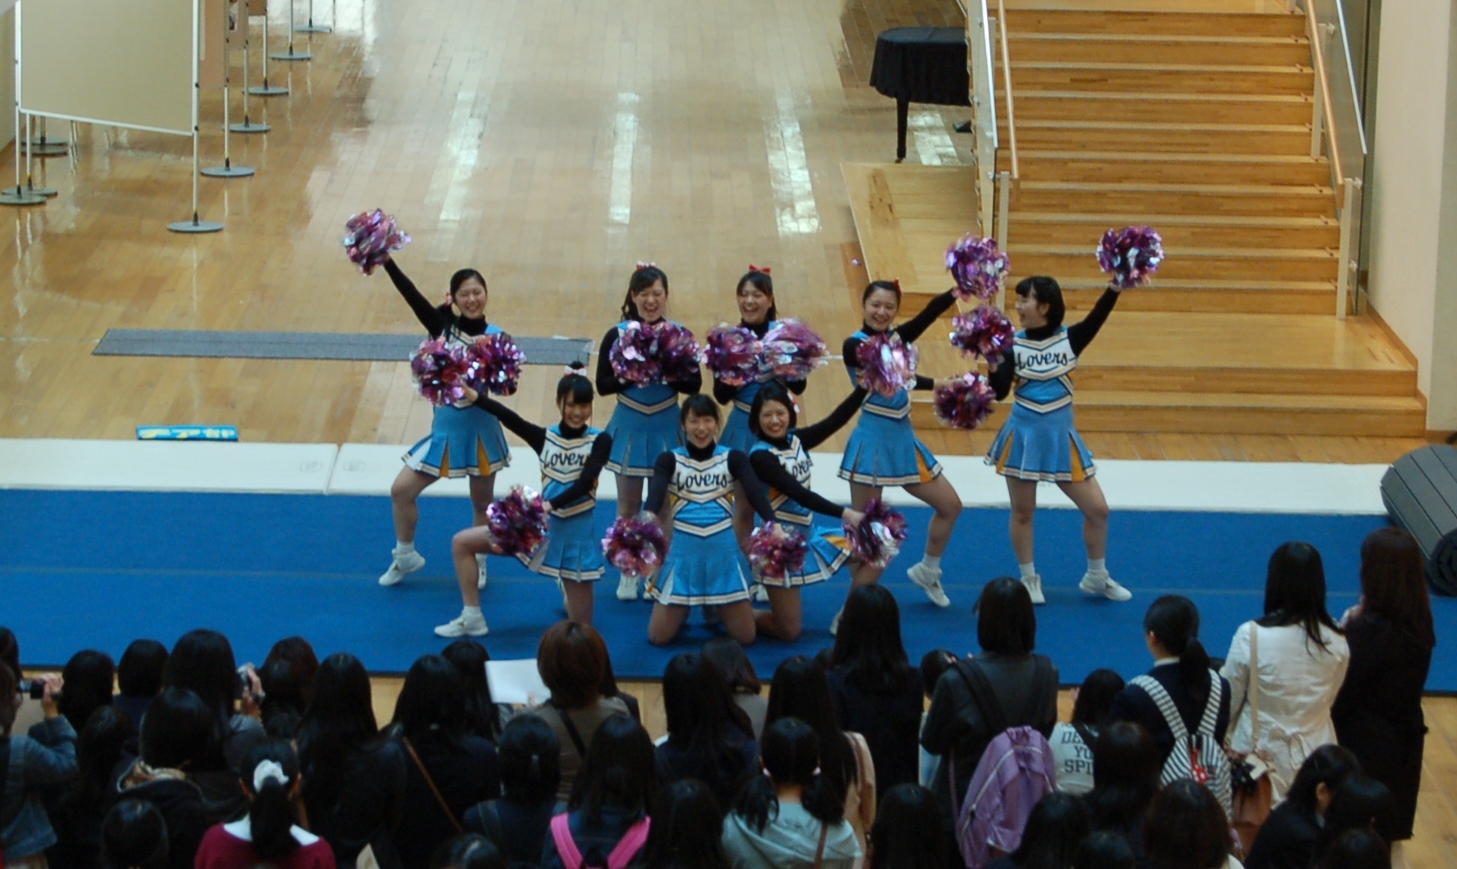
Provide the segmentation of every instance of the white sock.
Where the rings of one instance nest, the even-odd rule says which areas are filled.
[[[485,566],[487,559],[487,555],[483,553],[479,553],[474,556],[478,566],[483,567]]]
[[[482,612],[480,606],[464,606],[462,614],[464,618],[482,617]]]
[[[401,556],[410,554],[415,552],[415,547],[412,541],[407,542],[398,540],[393,552],[397,556]]]
[[[941,556],[932,556],[928,554],[923,556],[922,562],[926,567],[939,570],[939,566],[941,561]]]
[[[1019,563],[1020,576],[1022,580],[1027,580],[1036,577],[1035,562],[1028,562],[1026,563]]]
[[[1087,571],[1092,574],[1099,575],[1107,573],[1106,566],[1106,559],[1102,558],[1096,559],[1089,558],[1087,561],[1088,566]]]

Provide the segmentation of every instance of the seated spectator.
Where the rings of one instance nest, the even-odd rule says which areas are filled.
[[[1033,808],[1023,832],[1020,846],[1010,854],[999,857],[987,864],[986,869],[1042,869],[1046,867],[1069,867],[1074,862],[1080,845],[1090,832],[1090,818],[1086,806],[1075,796],[1058,792],[1046,794]]]
[[[706,784],[720,804],[732,804],[748,775],[757,771],[758,745],[751,735],[752,728],[747,715],[734,704],[727,685],[717,667],[699,653],[681,653],[670,660],[664,674],[662,687],[668,738],[655,750],[659,769],[665,783],[686,779],[696,779]]]
[[[503,854],[488,839],[476,834],[464,833],[446,842],[433,854],[428,865],[429,869],[508,869],[508,864]]]
[[[934,649],[924,655],[919,666],[919,670],[924,696],[923,708],[932,700],[937,682],[942,674],[959,660],[957,654],[948,649]],[[923,745],[919,745],[918,782],[924,787],[930,787],[939,773],[941,756],[928,752]],[[920,719],[923,730],[926,714],[923,710]]]
[[[1321,556],[1309,543],[1288,542],[1276,549],[1269,560],[1262,617],[1238,627],[1220,674],[1229,681],[1235,721],[1228,748],[1241,755],[1256,752],[1268,762],[1273,800],[1279,802],[1306,757],[1317,747],[1337,742],[1330,711],[1345,677],[1349,656],[1347,642],[1326,610],[1326,583]],[[1259,721],[1253,721],[1254,694],[1258,694]],[[1259,670],[1252,673],[1252,657]]]
[[[120,799],[140,799],[155,805],[165,821],[169,865],[174,869],[191,869],[201,840],[209,824],[202,790],[187,772],[198,764],[199,759],[216,756],[216,713],[191,690],[168,687],[152,701],[140,732],[140,757],[122,769],[117,786]]]
[[[311,644],[303,637],[295,635],[279,640],[273,645],[259,670],[261,675],[262,670],[280,661],[287,663],[294,674],[297,696],[289,698],[295,702],[295,709],[302,714],[312,696],[312,685],[319,666],[317,655]]]
[[[486,675],[485,665],[489,658],[489,653],[481,643],[474,638],[464,637],[451,642],[442,652],[442,656],[453,664],[463,677],[466,687],[465,703],[466,707],[467,731],[473,735],[494,741],[500,736],[504,722],[500,708],[494,702]]]
[[[258,672],[258,677],[263,696],[260,706],[260,716],[265,732],[273,738],[291,738],[296,735],[297,727],[307,706],[307,693],[300,674],[294,664],[282,658],[278,658],[264,664]]]
[[[1073,869],[1135,869],[1136,864],[1133,850],[1125,838],[1115,833],[1105,832],[1092,832],[1081,844],[1073,864]]]
[[[30,729],[29,735],[13,734],[12,730],[20,699],[17,675],[6,662],[0,659],[0,738],[0,750],[5,752],[6,775],[0,782],[0,818],[5,822],[0,829],[0,853],[4,854],[6,865],[32,863],[43,868],[45,864],[45,850],[58,841],[41,801],[41,789],[70,781],[77,776],[76,733],[59,711],[56,697],[62,693],[62,679],[55,675],[35,677],[44,686],[40,702],[45,719]]]
[[[579,866],[606,866],[612,853],[619,854],[614,866],[629,863],[645,844],[649,826],[648,815],[657,788],[653,743],[644,729],[624,712],[608,718],[597,727],[569,800],[566,814],[554,817],[541,856],[541,869],[562,869]],[[580,860],[565,859],[571,852],[580,855]]]
[[[643,869],[730,869],[722,843],[723,815],[712,791],[702,782],[692,779],[684,779],[661,788],[653,804],[651,815],[653,820],[642,856]]]
[[[720,636],[706,642],[700,653],[716,665],[724,675],[732,693],[736,705],[748,715],[752,727],[753,737],[757,742],[762,733],[767,711],[767,699],[762,696],[762,683],[742,646],[730,637]]]
[[[1314,869],[1391,869],[1392,863],[1390,850],[1386,842],[1374,831],[1362,828],[1346,830],[1332,842],[1320,861],[1314,864]]]
[[[545,632],[538,647],[537,666],[543,682],[551,693],[547,702],[530,710],[548,722],[556,733],[561,747],[561,781],[558,787],[558,801],[566,802],[570,796],[578,769],[598,726],[614,714],[630,715],[627,704],[620,698],[603,696],[602,690],[608,653],[601,635],[592,627],[568,620],[557,623]]]
[[[600,692],[604,698],[611,698],[619,700],[627,706],[629,717],[641,724],[640,704],[636,697],[621,690],[614,673],[609,649],[604,659],[603,670],[603,679]]]
[[[50,817],[57,836],[57,844],[47,851],[49,869],[92,869],[99,863],[101,825],[115,798],[115,771],[122,760],[128,745],[136,743],[137,733],[126,713],[113,704],[96,708],[81,730],[76,742],[77,778],[61,799]]]
[[[192,691],[213,711],[216,719],[215,755],[199,759],[189,772],[209,797],[215,798],[221,790],[230,795],[237,793],[236,774],[243,753],[254,743],[264,738],[265,734],[259,717],[258,702],[262,691],[255,674],[250,673],[248,691],[242,688],[233,649],[227,638],[216,630],[198,629],[185,634],[176,642],[168,660],[165,681],[168,686]],[[221,787],[211,787],[212,778],[201,777],[201,773],[223,772],[218,778]],[[240,804],[230,799],[232,809],[240,808]]]
[[[77,733],[84,728],[92,713],[97,709],[111,704],[116,669],[112,658],[103,652],[92,650],[84,650],[74,654],[63,668],[61,676],[65,689],[58,701],[58,709]]]
[[[508,721],[498,743],[498,761],[503,792],[501,798],[488,800],[467,810],[462,822],[467,831],[481,834],[494,843],[510,862],[534,863],[540,858],[550,822],[558,805],[556,795],[560,777],[560,746],[555,733],[546,721],[536,715],[520,715]]]
[[[1395,802],[1389,789],[1379,781],[1361,774],[1350,776],[1335,793],[1323,817],[1324,822],[1315,849],[1316,856],[1324,854],[1335,839],[1346,831],[1356,829],[1370,829],[1387,842],[1395,814]]]
[[[151,701],[163,688],[165,671],[169,654],[167,648],[159,642],[149,639],[138,639],[129,644],[116,667],[117,693],[112,703],[122,709],[131,720],[133,727],[139,729],[147,708]]]
[[[1088,675],[1080,687],[1074,691],[1074,703],[1070,723],[1058,723],[1049,739],[1057,769],[1057,787],[1059,791],[1077,795],[1087,793],[1093,787],[1093,743],[1111,707],[1113,699],[1125,686],[1123,678],[1111,669],[1097,669]]]
[[[944,827],[934,797],[927,788],[912,783],[903,783],[888,790],[881,800],[870,836],[870,851],[868,863],[871,869],[948,869],[947,857],[951,850],[948,831]]]
[[[1301,766],[1287,791],[1286,799],[1273,810],[1257,834],[1244,864],[1250,869],[1305,869],[1313,863],[1325,815],[1335,795],[1351,777],[1360,774],[1359,764],[1350,752],[1338,746],[1327,745],[1314,750]]]
[[[1093,787],[1084,798],[1091,811],[1093,830],[1115,834],[1123,838],[1137,859],[1143,856],[1144,820],[1147,809],[1158,790],[1161,768],[1157,746],[1147,731],[1137,723],[1124,721],[1109,723],[1101,729],[1093,744],[1094,766]]]
[[[45,715],[42,703],[39,698],[31,697],[27,694],[22,694],[19,704],[16,709],[11,727],[12,732],[19,734],[29,733],[30,728],[44,720]],[[17,680],[23,679],[23,671],[20,659],[17,638],[10,629],[0,626],[0,662],[10,667]]]
[[[1151,802],[1144,830],[1146,866],[1150,869],[1239,869],[1241,864],[1230,855],[1232,842],[1228,817],[1217,799],[1205,786],[1188,779],[1172,781],[1160,791]]]
[[[102,866],[106,869],[169,869],[172,865],[169,853],[169,833],[162,812],[152,803],[143,799],[123,798],[111,808],[103,821],[102,834]]]
[[[298,826],[296,801],[299,783],[298,762],[292,745],[282,740],[268,740],[252,745],[242,760],[241,787],[249,803],[247,814],[239,820],[214,826],[207,831],[197,853],[194,869],[248,869],[265,864],[278,869],[335,869],[334,855],[327,842]]]

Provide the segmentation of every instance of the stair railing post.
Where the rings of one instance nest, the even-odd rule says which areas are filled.
[[[1340,237],[1338,257],[1338,274],[1336,308],[1336,316],[1338,320],[1346,319],[1349,306],[1350,288],[1351,277],[1359,265],[1352,255],[1354,219],[1357,213],[1355,196],[1362,183],[1360,179],[1352,178],[1342,179],[1344,191],[1343,202],[1340,215]]]
[[[996,239],[1001,249],[1005,251],[1008,247],[1009,220],[1011,180],[1011,173],[1004,170],[998,174],[998,205],[997,232]],[[1005,297],[1005,286],[998,289],[996,304],[999,310],[1004,307]]]

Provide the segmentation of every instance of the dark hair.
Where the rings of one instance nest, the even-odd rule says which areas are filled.
[[[1378,528],[1367,536],[1361,547],[1361,568],[1362,614],[1383,617],[1412,636],[1428,650],[1437,644],[1426,578],[1426,559],[1415,537],[1407,531],[1393,527]]]
[[[1318,747],[1305,758],[1288,788],[1285,797],[1286,803],[1299,810],[1309,821],[1314,822],[1318,812],[1317,787],[1323,783],[1332,794],[1339,791],[1346,781],[1361,772],[1359,760],[1350,750],[1335,744],[1326,744]]]
[[[1257,622],[1266,627],[1300,625],[1305,631],[1307,649],[1312,641],[1324,650],[1328,650],[1322,626],[1339,635],[1340,631],[1326,610],[1326,582],[1321,555],[1312,545],[1292,540],[1279,546],[1269,559],[1264,601],[1264,617]]]
[[[1230,829],[1225,811],[1213,794],[1203,785],[1189,779],[1180,779],[1165,785],[1155,796],[1149,808],[1144,828],[1145,853],[1148,860],[1164,869],[1221,869],[1229,859],[1231,842]]]
[[[779,403],[787,409],[789,416],[789,429],[794,429],[797,425],[797,412],[789,390],[782,384],[777,381],[770,381],[757,391],[752,402],[748,419],[748,426],[752,434],[757,438],[764,438],[759,416],[765,404],[771,401]]]
[[[933,697],[936,686],[942,675],[956,662],[958,656],[949,649],[934,649],[922,657],[919,668],[924,692],[927,698]]]
[[[869,283],[862,294],[862,305],[867,301],[872,294],[878,290],[882,290],[890,292],[894,295],[898,306],[902,298],[902,292],[898,282],[894,281],[876,280]]]
[[[453,273],[449,281],[449,292],[452,303],[456,293],[465,282],[472,279],[479,281],[484,291],[489,294],[487,281],[479,271],[473,268],[462,268]]]
[[[195,767],[201,758],[206,758],[217,750],[217,730],[213,710],[192,691],[174,687],[165,688],[150,704],[140,729],[140,756],[147,765],[156,768],[174,768]]]
[[[77,652],[68,661],[62,671],[64,689],[57,703],[58,710],[78,732],[83,727],[96,709],[111,704],[115,673],[115,666],[112,658],[103,652],[88,649]]]
[[[534,805],[554,798],[560,783],[560,742],[550,724],[537,715],[523,714],[510,719],[501,733],[497,748],[500,776],[504,798],[519,804]]]
[[[727,636],[718,636],[706,642],[702,648],[700,653],[719,668],[732,692],[758,695],[762,689],[762,683],[741,644]]]
[[[771,685],[765,721],[767,725],[783,718],[794,718],[813,728],[818,738],[821,779],[842,803],[851,787],[858,781],[856,752],[848,737],[838,725],[826,672],[818,662],[801,655],[785,658],[776,669]]]
[[[432,854],[428,864],[429,869],[507,869],[507,858],[491,840],[477,833],[464,833],[442,843]]]
[[[70,793],[66,798],[67,809],[80,813],[97,810],[109,804],[114,795],[115,771],[126,751],[128,743],[136,737],[136,727],[124,711],[115,706],[107,705],[96,708],[80,730],[76,740],[77,778]]]
[[[942,813],[930,791],[918,784],[907,782],[892,787],[881,799],[873,826],[869,832],[871,851],[870,869],[946,869],[949,844]]]
[[[1076,724],[1101,725],[1110,711],[1114,698],[1125,686],[1125,681],[1120,674],[1110,669],[1100,668],[1093,671],[1086,677],[1079,689],[1072,711],[1071,722]]]
[[[1372,829],[1357,828],[1344,831],[1332,841],[1315,865],[1316,869],[1391,869],[1392,865],[1390,849],[1386,841]]]
[[[1393,794],[1387,786],[1376,779],[1360,774],[1355,774],[1346,779],[1334,793],[1323,817],[1322,833],[1315,853],[1320,854],[1343,832],[1354,829],[1370,829],[1389,842],[1396,831],[1396,810]]]
[[[169,655],[167,648],[158,641],[150,639],[137,639],[129,644],[117,664],[116,675],[118,689],[121,694],[132,697],[154,697],[162,688]]]
[[[452,663],[463,677],[465,686],[466,729],[468,733],[495,740],[502,731],[500,713],[494,701],[486,675],[485,664],[491,659],[487,650],[478,640],[466,637],[452,641],[441,653],[444,658]]]
[[[442,656],[428,653],[417,659],[409,669],[397,700],[392,724],[399,725],[403,735],[417,745],[435,741],[454,742],[465,734],[465,684],[456,667]]]
[[[1146,632],[1152,633],[1169,654],[1179,657],[1179,673],[1184,684],[1199,706],[1204,706],[1211,686],[1210,661],[1206,651],[1197,638],[1200,619],[1198,609],[1189,598],[1178,595],[1164,595],[1153,601],[1145,615],[1143,625]],[[1216,691],[1220,686],[1214,685]]]
[[[8,735],[18,710],[17,703],[18,679],[15,671],[6,662],[0,662],[0,735]]]
[[[722,844],[722,810],[711,789],[702,782],[690,778],[674,782],[660,789],[652,805],[652,822],[643,852],[643,869],[728,869],[729,863]]]
[[[736,286],[736,296],[742,293],[745,284],[749,284],[770,297],[770,306],[766,314],[766,322],[772,322],[778,319],[777,308],[774,301],[774,290],[772,277],[769,272],[752,269],[742,276]]]
[[[556,389],[556,402],[559,407],[565,402],[575,404],[589,404],[594,401],[595,395],[592,380],[585,374],[585,366],[579,361],[573,361],[569,366],[571,371],[565,374],[559,379]]]
[[[722,421],[718,405],[709,394],[698,393],[685,397],[680,410],[680,425],[685,424],[690,415],[700,417],[712,417],[717,423]]]
[[[293,746],[285,740],[269,739],[254,743],[245,753],[239,767],[242,786],[252,799],[248,814],[250,821],[254,851],[264,860],[276,860],[293,853],[299,846],[291,831],[296,819],[292,799],[294,788],[298,781],[299,765]],[[256,769],[265,762],[277,764],[281,769],[285,780],[281,782],[272,776],[255,788]]]
[[[655,265],[647,265],[636,268],[630,277],[628,289],[621,310],[621,315],[624,320],[642,320],[632,296],[649,288],[656,282],[661,281],[665,294],[669,292],[669,282],[666,273]]]
[[[747,716],[734,702],[727,683],[716,665],[698,653],[681,653],[670,660],[664,672],[662,687],[669,746],[680,753],[682,764],[678,769],[680,778],[695,778],[705,782],[724,803],[732,799],[750,771],[748,763],[740,749],[745,740],[753,740],[752,725]],[[737,737],[730,731],[731,726],[739,730]]]
[[[1032,809],[1025,826],[1019,846],[1011,855],[1013,862],[1021,869],[1067,869],[1076,857],[1080,843],[1089,834],[1091,823],[1088,809],[1081,800],[1070,794],[1055,791],[1042,797]]]
[[[279,661],[284,661],[291,665],[296,679],[300,701],[295,708],[301,712],[306,706],[311,696],[313,680],[319,668],[319,661],[316,653],[311,644],[302,636],[294,635],[278,640],[271,648],[260,669],[260,679],[262,670]],[[265,686],[265,693],[271,693]]]
[[[1025,297],[1032,295],[1038,304],[1045,304],[1049,305],[1046,317],[1048,326],[1057,327],[1062,325],[1066,312],[1066,308],[1061,288],[1055,279],[1045,276],[1034,276],[1023,279],[1015,287],[1016,295]]]
[[[1074,869],[1135,869],[1136,859],[1132,848],[1126,838],[1116,833],[1104,831],[1098,831],[1090,834],[1082,843],[1073,864]]]
[[[264,664],[258,675],[264,695],[260,711],[265,728],[281,715],[299,716],[307,706],[301,678],[294,664],[284,658],[277,658]]]
[[[735,811],[760,833],[768,821],[778,813],[777,786],[794,785],[802,787],[801,804],[810,815],[825,825],[836,824],[843,819],[844,791],[836,793],[818,772],[820,765],[820,739],[810,725],[795,717],[785,717],[766,724],[760,746],[761,763],[767,775],[752,776],[741,794]]]
[[[22,672],[18,651],[18,641],[15,635],[8,627],[0,626],[0,662],[8,666],[17,680]]]
[[[844,605],[831,659],[835,668],[841,668],[847,680],[862,691],[871,695],[892,693],[905,687],[914,676],[902,642],[901,623],[898,605],[892,593],[878,582],[852,588]]]
[[[1094,787],[1085,797],[1093,815],[1095,828],[1122,830],[1134,824],[1148,806],[1159,787],[1162,767],[1159,748],[1147,730],[1139,723],[1128,721],[1114,721],[1100,728],[1092,746],[1094,760],[1093,771]]]
[[[184,634],[173,647],[166,669],[165,682],[168,686],[191,690],[211,708],[217,721],[219,745],[227,732],[234,705],[240,694],[240,688],[234,652],[226,636],[217,631],[208,629],[195,629]]]
[[[379,730],[373,707],[369,677],[361,662],[353,655],[341,652],[330,655],[321,664],[315,679],[313,696],[299,724],[297,741],[300,767],[303,777],[302,791],[305,802],[316,806],[332,805],[342,789],[347,753],[379,738]]]
[[[604,640],[592,626],[565,619],[547,629],[539,643],[537,661],[539,675],[551,693],[551,700],[567,709],[583,708],[600,696],[605,664],[608,654]]]
[[[651,739],[641,725],[625,714],[615,713],[607,718],[596,730],[574,781],[568,805],[569,811],[582,811],[589,824],[600,824],[603,806],[610,803],[640,816],[647,815],[652,803],[657,782],[656,757]]]
[[[990,580],[984,587],[976,606],[978,643],[984,651],[1009,655],[1028,655],[1035,649],[1036,619],[1030,594],[1020,581],[1007,577]]]
[[[166,869],[169,865],[169,837],[166,822],[161,812],[152,802],[132,797],[126,797],[117,802],[106,814],[101,827],[101,848],[104,864],[111,869]]]

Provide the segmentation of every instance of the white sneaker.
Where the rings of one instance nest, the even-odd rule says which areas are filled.
[[[1020,581],[1027,589],[1034,605],[1042,605],[1046,603],[1045,597],[1041,587],[1041,576],[1035,574],[1030,576],[1022,577]]]
[[[461,615],[449,622],[434,629],[435,634],[441,637],[450,638],[465,636],[483,636],[488,634],[488,627],[482,614],[468,614],[463,611]]]
[[[400,582],[405,575],[419,571],[426,563],[424,558],[416,550],[403,555],[396,554],[389,569],[379,577],[378,582],[381,586],[391,586]]]
[[[1108,573],[1104,571],[1096,574],[1092,572],[1086,573],[1079,585],[1080,590],[1090,595],[1100,595],[1110,600],[1117,601],[1127,601],[1131,599],[1132,592],[1114,581]]]
[[[765,586],[761,583],[755,583],[752,593],[752,600],[755,602],[767,602],[769,598]]]
[[[908,570],[908,575],[912,582],[923,590],[934,604],[939,607],[948,607],[950,602],[941,585],[941,569],[928,567],[923,563],[919,562]]]
[[[637,579],[624,574],[620,579],[616,595],[618,600],[625,601],[631,601],[639,599],[639,585]]]
[[[833,617],[829,627],[829,633],[833,636],[837,635],[838,628],[843,614],[843,606]]]
[[[488,579],[487,572],[487,555],[478,553],[475,557],[478,565],[478,573],[477,584],[478,590],[482,590],[486,588]]]

